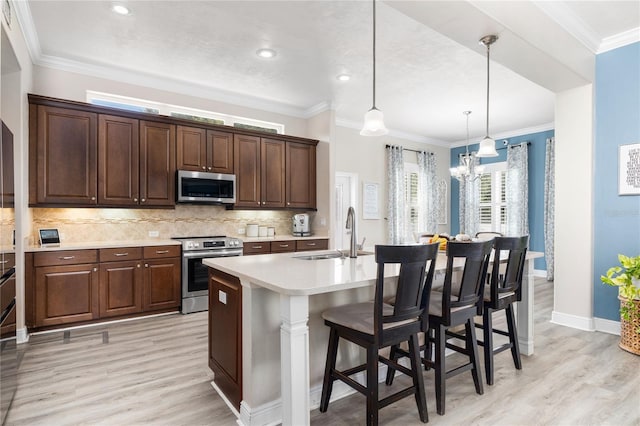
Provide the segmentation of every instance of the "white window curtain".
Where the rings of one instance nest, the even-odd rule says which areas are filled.
[[[386,150],[387,156],[388,190],[388,238],[389,244],[403,244],[406,240],[406,222],[404,204],[405,206],[405,177],[404,172],[403,149],[401,146],[387,146]]]
[[[547,274],[547,280],[550,281],[554,279],[554,237],[555,215],[555,142],[554,138],[548,138],[546,142],[545,175],[544,190],[544,227],[545,257]]]
[[[419,211],[419,225],[418,229],[431,233],[435,233],[437,229],[436,206],[436,198],[437,194],[436,187],[436,161],[435,154],[423,151],[417,152],[418,172],[418,185],[419,189],[418,193]]]
[[[459,217],[460,233],[469,235],[473,237],[478,231],[479,217],[479,206],[480,180],[462,179],[459,185]],[[471,162],[474,168],[479,165],[479,161],[473,152],[471,155]],[[463,164],[461,156],[460,158],[460,164]]]
[[[528,143],[526,142],[520,144],[507,147],[507,165],[506,188],[506,207],[507,211],[506,230],[506,236],[521,236],[529,234],[528,217]]]

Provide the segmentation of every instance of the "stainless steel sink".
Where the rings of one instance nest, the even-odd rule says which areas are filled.
[[[294,256],[293,259],[308,260],[317,260],[332,259],[345,258],[349,258],[349,250],[344,250],[340,252],[336,251],[327,253],[322,253],[310,255],[306,255]],[[371,255],[374,253],[373,252],[363,251],[358,251],[357,254],[358,256]]]

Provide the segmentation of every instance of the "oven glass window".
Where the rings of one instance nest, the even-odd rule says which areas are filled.
[[[193,292],[197,291],[208,290],[208,267],[202,264],[202,258],[196,259],[188,259],[188,292]]]

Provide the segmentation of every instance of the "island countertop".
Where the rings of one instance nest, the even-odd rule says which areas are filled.
[[[286,253],[204,259],[203,264],[230,274],[239,278],[281,294],[293,295],[312,295],[367,286],[372,285],[372,280],[376,280],[377,268],[374,254],[360,255],[356,258],[343,258],[312,260],[299,259],[305,256],[337,252],[330,250]],[[397,267],[388,267],[384,274],[390,277],[397,276]]]

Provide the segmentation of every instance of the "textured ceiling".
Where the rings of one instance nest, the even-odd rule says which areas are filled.
[[[119,16],[111,12],[111,1],[28,1],[41,57],[56,58],[109,69],[126,70],[210,89],[207,93],[232,94],[297,110],[302,115],[323,105],[331,105],[342,122],[360,123],[364,114],[371,106],[372,2],[366,1],[124,1],[132,12],[130,16]],[[520,66],[535,71],[536,63],[528,63],[526,51],[514,49],[509,37],[522,39],[524,35],[508,25],[508,16],[500,22],[489,16],[485,28],[477,29],[477,19],[466,23],[464,13],[455,13],[449,22],[437,22],[443,27],[464,29],[467,24],[474,46],[466,45],[441,28],[436,33],[417,14],[421,6],[478,11],[492,6],[489,2],[427,2],[389,2],[377,2],[377,105],[385,114],[385,121],[390,129],[430,140],[453,143],[465,138],[464,110],[473,110],[470,122],[472,138],[484,137],[486,62],[484,48],[475,43],[485,31],[500,33],[502,38],[492,47],[492,57],[510,57],[510,61],[491,61],[491,133],[496,134],[549,124],[554,119],[554,94],[543,81],[511,70]],[[640,26],[639,2],[596,2],[552,2],[562,13],[559,19],[548,20],[564,26],[567,20],[600,40]],[[255,50],[267,46],[279,52],[273,60],[257,58]],[[351,74],[350,82],[338,82],[336,76],[341,73]],[[551,25],[545,21],[538,30],[544,32]],[[562,65],[562,58],[554,58]]]

